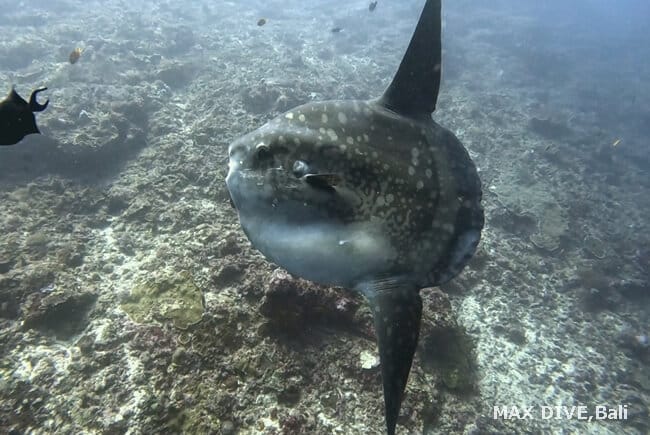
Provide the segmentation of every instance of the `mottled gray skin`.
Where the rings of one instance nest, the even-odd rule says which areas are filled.
[[[441,0],[427,0],[406,53],[391,84],[380,99],[368,101],[335,101],[311,103],[293,109],[232,143],[229,149],[229,171],[226,182],[243,229],[253,245],[269,259],[294,274],[322,284],[342,286],[362,293],[370,304],[373,314],[381,365],[387,433],[394,434],[402,400],[418,339],[422,307],[419,289],[444,283],[459,273],[473,254],[479,241],[484,218],[481,206],[481,186],[476,169],[467,152],[455,136],[432,120],[440,84],[441,58]]]
[[[350,288],[378,276],[406,276],[419,288],[441,284],[457,274],[474,251],[484,219],[480,205],[480,183],[474,167],[466,152],[454,135],[431,120],[406,118],[391,112],[376,101],[328,101],[300,106],[276,118],[257,130],[240,138],[230,146],[230,168],[227,183],[243,228],[253,245],[272,261],[282,266],[290,272],[316,282]],[[315,186],[293,173],[295,161],[305,162],[309,173],[337,174],[339,181],[330,188]],[[460,235],[458,221],[465,221]]]

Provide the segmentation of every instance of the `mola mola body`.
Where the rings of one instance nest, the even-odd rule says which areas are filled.
[[[460,273],[476,250],[484,221],[481,199],[481,184],[475,167],[466,150],[453,133],[434,122],[431,117],[436,105],[441,75],[441,0],[427,0],[408,49],[392,82],[381,98],[365,101],[327,101],[310,103],[292,109],[232,143],[229,148],[229,171],[226,182],[243,229],[252,244],[270,260],[294,274],[319,283],[345,287],[364,294],[372,308],[380,358],[388,435],[393,435],[419,335],[422,304],[419,294],[421,288],[442,284]]]

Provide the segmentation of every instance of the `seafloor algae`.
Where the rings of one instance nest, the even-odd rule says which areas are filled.
[[[566,213],[547,185],[543,182],[539,182],[528,185],[515,184],[503,182],[491,191],[497,195],[499,203],[511,212],[518,216],[535,216],[537,231],[530,236],[530,241],[539,248],[554,252],[559,246],[561,237],[568,231],[568,221]]]
[[[465,393],[474,390],[476,385],[475,347],[469,335],[460,327],[442,328],[431,332],[426,338],[424,348],[423,363],[432,367],[436,372],[440,374],[443,385],[449,390],[459,393]]]
[[[560,239],[565,233],[568,228],[566,217],[557,203],[548,203],[543,209],[538,219],[537,232],[530,237],[531,242],[537,247],[551,251],[558,249],[560,243]]]
[[[87,324],[87,316],[97,298],[96,294],[88,292],[78,292],[70,290],[53,291],[55,285],[51,284],[39,291],[31,294],[23,305],[24,327],[28,329],[36,329],[48,334],[54,335],[58,338],[65,340],[84,329]]]
[[[430,371],[439,375],[443,385],[449,390],[459,393],[472,392],[476,387],[476,362],[475,346],[471,338],[466,332],[464,328],[458,325],[449,297],[439,289],[423,289],[422,294],[424,309],[423,319],[421,355],[423,366],[428,367]]]
[[[607,255],[607,247],[603,241],[599,238],[595,236],[587,234],[584,239],[584,249],[590,254],[594,257],[598,259],[604,259]]]
[[[204,304],[202,292],[193,282],[188,272],[182,272],[176,277],[153,279],[147,281],[134,287],[121,306],[131,319],[139,323],[151,323],[163,321],[171,321],[176,328],[185,329],[201,320],[204,310]]]
[[[179,407],[172,406],[169,412],[169,419],[164,427],[172,433],[215,433],[220,426],[219,420],[206,411],[203,406],[193,407]]]

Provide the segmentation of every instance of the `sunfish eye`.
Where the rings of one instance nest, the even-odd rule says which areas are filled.
[[[256,146],[255,153],[255,158],[258,163],[264,163],[269,161],[273,159],[273,157],[272,153],[270,149],[266,144],[261,143]]]
[[[309,173],[309,166],[305,161],[301,160],[296,160],[293,165],[292,171],[293,171],[294,176],[298,177],[299,178]]]

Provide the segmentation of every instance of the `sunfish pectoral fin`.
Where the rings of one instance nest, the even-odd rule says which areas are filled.
[[[403,396],[417,344],[419,335],[422,304],[417,287],[412,283],[400,278],[388,278],[361,283],[357,288],[366,296],[372,308],[380,358],[385,405],[387,433],[391,435],[395,434],[395,428]]]
[[[313,187],[322,188],[328,189],[334,187],[342,181],[341,177],[337,174],[329,173],[324,173],[320,174],[307,174],[303,177],[305,181]]]

